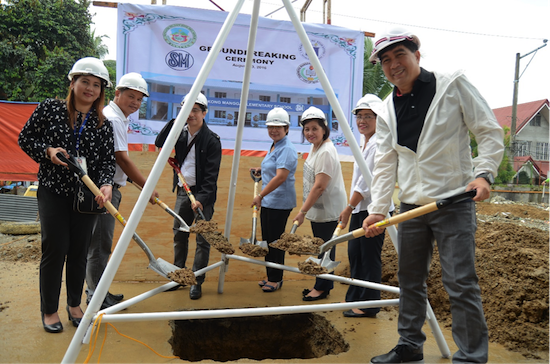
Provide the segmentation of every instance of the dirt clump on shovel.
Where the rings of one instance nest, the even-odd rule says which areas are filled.
[[[217,223],[213,221],[198,220],[195,224],[191,226],[189,231],[192,233],[202,234],[206,233],[215,232],[217,228]]]
[[[327,274],[328,272],[327,268],[324,267],[316,263],[311,260],[307,260],[304,262],[298,262],[298,268],[302,273],[312,275]]]
[[[270,246],[278,249],[287,251],[291,254],[297,255],[308,254],[318,254],[320,250],[319,247],[325,242],[320,238],[313,237],[306,235],[302,237],[296,234],[283,233],[280,239],[275,242],[271,243]]]
[[[201,234],[210,245],[220,252],[224,254],[234,254],[235,250],[232,245],[228,242],[227,238],[218,232],[209,232]]]
[[[167,277],[171,280],[182,285],[196,285],[197,283],[196,277],[194,273],[191,269],[187,268],[183,268],[176,270],[167,274]]]
[[[245,254],[252,257],[264,257],[268,254],[269,250],[269,249],[263,247],[255,244],[249,243],[244,243],[239,246],[240,250]]]

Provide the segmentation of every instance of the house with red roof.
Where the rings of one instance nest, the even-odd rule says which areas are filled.
[[[532,183],[539,184],[548,177],[549,167],[549,153],[550,155],[549,136],[550,131],[549,122],[549,103],[548,99],[545,99],[517,105],[516,132],[516,144],[514,150],[513,166],[515,171],[519,174],[523,172],[528,178],[532,179]],[[501,126],[510,128],[512,119],[512,106],[494,109],[493,110],[498,122]]]

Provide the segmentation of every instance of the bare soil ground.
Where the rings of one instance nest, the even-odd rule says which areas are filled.
[[[476,264],[491,341],[506,346],[509,350],[523,354],[527,361],[538,360],[548,361],[549,339],[548,333],[549,325],[549,267],[548,205],[520,204],[496,198],[490,202],[477,203],[478,220]],[[28,287],[24,277],[36,277],[40,258],[40,234],[8,235],[0,233],[0,262],[16,265],[18,282],[4,282],[28,290],[36,300],[37,286]],[[171,261],[172,249],[171,235],[172,219],[158,207],[148,207],[138,230],[140,236],[150,245],[156,255]],[[124,282],[159,282],[158,275],[148,269],[142,252],[134,244],[129,247],[114,280]],[[231,224],[231,242],[250,235],[250,205],[253,195],[252,182],[245,177],[237,192],[234,218]],[[428,283],[430,301],[440,324],[451,328],[450,306],[447,295],[441,283],[441,272],[436,249]],[[232,262],[226,281],[254,281],[265,279],[265,268]],[[383,250],[383,283],[397,286],[397,255],[388,237]],[[157,187],[168,206],[174,206],[175,198],[171,192],[172,170],[166,167]],[[138,190],[130,186],[123,189],[123,203],[120,211],[123,216],[129,216],[139,194]],[[222,227],[228,191],[227,182],[219,185],[217,209],[214,218]],[[156,157],[156,153],[135,153],[131,155],[144,173],[149,171]],[[337,260],[343,261],[335,272],[343,276],[349,275],[347,264],[345,243],[337,251]],[[259,165],[262,158],[249,157],[241,162],[239,175],[248,176],[248,168]],[[224,182],[229,181],[231,161],[229,156],[224,156],[220,178]],[[287,254],[286,265],[295,266],[307,257]],[[9,313],[10,297],[2,297],[0,301],[0,312]],[[351,176],[352,163],[342,163],[347,187]],[[308,276],[285,272],[285,280],[307,280]],[[396,307],[387,307],[384,312],[392,317],[396,317]],[[212,248],[210,260],[214,263],[220,256],[219,252]],[[311,234],[309,228],[299,227],[299,235]],[[216,274],[207,274],[207,283],[217,278]],[[122,229],[117,226],[114,241],[116,241]],[[382,292],[382,299],[391,298],[388,293]],[[304,287],[310,286],[311,281],[304,281]],[[297,181],[302,179],[301,172],[296,175]],[[192,261],[194,247],[188,259]],[[297,199],[301,201],[300,190]]]

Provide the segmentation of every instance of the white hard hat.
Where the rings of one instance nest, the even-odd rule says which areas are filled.
[[[208,102],[206,97],[201,93],[199,93],[195,102],[196,103],[197,103],[204,106],[206,109],[206,113],[208,110]],[[187,94],[183,99],[181,103],[182,107],[186,100],[189,94]]]
[[[419,49],[421,44],[418,37],[411,32],[404,28],[400,27],[396,27],[391,29],[385,33],[374,43],[374,47],[371,55],[368,60],[372,63],[377,63],[379,60],[378,53],[385,48],[393,44],[401,42],[407,40],[411,41],[416,44]]]
[[[68,75],[68,79],[72,81],[74,76],[79,75],[92,75],[98,77],[106,82],[106,87],[111,87],[112,85],[110,80],[108,71],[103,62],[97,58],[91,57],[86,57],[78,60],[74,64]]]
[[[304,111],[300,120],[300,124],[303,128],[304,124],[304,121],[311,119],[318,119],[323,120],[325,125],[328,125],[327,122],[325,115],[322,110],[313,106],[310,107]]]
[[[122,88],[126,88],[138,91],[142,93],[146,96],[149,96],[147,83],[139,73],[134,72],[130,72],[122,76],[119,81],[116,87],[117,90]]]
[[[268,115],[267,113],[266,124],[268,126],[289,126],[290,124],[289,115],[287,111],[282,108],[278,107],[276,107],[269,111]]]
[[[379,113],[375,110],[381,105],[382,101],[378,96],[371,94],[366,94],[357,102],[356,106],[352,111],[352,115],[356,115],[358,111],[365,109],[369,109],[374,111],[372,112]]]

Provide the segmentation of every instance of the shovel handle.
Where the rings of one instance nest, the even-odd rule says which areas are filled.
[[[460,202],[474,197],[476,194],[476,190],[471,190],[443,199],[424,205],[378,222],[368,227],[376,227],[385,228],[411,219],[434,211],[448,206],[451,204]],[[364,228],[360,228],[334,239],[332,239],[324,243],[320,248],[320,252],[322,253],[329,250],[335,245],[339,243],[363,236],[365,232]]]
[[[196,200],[193,194],[185,180],[185,179],[178,165],[177,164],[177,159],[173,157],[169,158],[168,157],[168,162],[173,168],[176,172],[181,183],[182,183],[183,187],[187,194],[191,202],[191,204],[195,204]],[[206,221],[205,217],[201,209],[197,207],[197,210],[202,219]]]
[[[294,221],[292,227],[290,231],[290,234],[294,234],[296,231],[298,227],[298,223],[299,225],[298,221]]]

